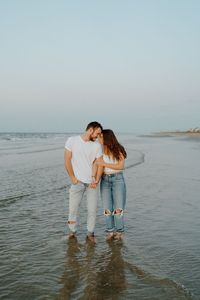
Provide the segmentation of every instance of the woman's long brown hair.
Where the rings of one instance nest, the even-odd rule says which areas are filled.
[[[122,155],[125,159],[127,156],[127,155],[126,151],[123,146],[119,143],[113,131],[109,129],[105,129],[102,131],[103,137],[103,142],[105,149],[107,153],[105,154],[111,155],[114,159],[118,160],[122,159],[121,158]]]

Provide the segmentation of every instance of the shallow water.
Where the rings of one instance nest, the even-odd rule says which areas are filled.
[[[125,175],[127,186],[127,205],[125,214],[126,232],[123,242],[105,242],[104,222],[100,200],[96,229],[97,243],[95,247],[85,241],[86,227],[86,213],[84,199],[81,205],[78,239],[68,242],[66,238],[67,230],[66,223],[67,219],[69,179],[64,169],[63,158],[63,149],[67,134],[0,134],[0,217],[1,221],[0,234],[0,299],[7,299],[194,299],[200,299],[200,258],[199,254],[200,244],[199,198],[200,190],[200,140],[177,138],[137,137],[130,134],[118,136],[128,151]]]

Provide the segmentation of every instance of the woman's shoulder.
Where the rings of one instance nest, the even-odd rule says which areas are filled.
[[[103,160],[108,163],[115,163],[113,164],[117,163],[117,161],[113,156],[105,154],[103,154]]]

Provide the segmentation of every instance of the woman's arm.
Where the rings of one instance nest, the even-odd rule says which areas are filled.
[[[102,167],[105,167],[116,170],[123,170],[124,168],[124,160],[122,161],[121,159],[118,163],[114,164],[102,162],[97,162],[98,165]]]
[[[107,163],[102,160],[101,161],[97,161],[96,163],[100,168],[100,166],[105,168],[105,167],[116,170],[123,170],[124,168],[125,160],[123,156],[121,154],[121,157],[119,161],[115,164],[109,163]]]

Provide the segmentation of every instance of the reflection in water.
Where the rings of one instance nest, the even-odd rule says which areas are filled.
[[[97,289],[98,293],[102,296],[102,299],[118,299],[122,293],[127,288],[127,284],[125,274],[125,262],[122,255],[123,243],[119,241],[119,242],[108,242],[109,248],[108,252],[102,255],[101,260],[103,263],[98,273],[96,291]]]
[[[96,247],[89,243],[82,245],[78,244],[77,240],[72,240],[68,245],[68,249],[66,253],[67,258],[66,262],[65,271],[62,277],[61,282],[63,286],[57,299],[118,299],[123,291],[127,288],[127,285],[125,275],[125,263],[122,256],[122,250],[123,246],[122,242],[109,242],[106,246],[106,250],[98,256]]]
[[[60,291],[58,298],[59,299],[70,299],[71,294],[75,291],[79,282],[81,268],[80,263],[78,259],[78,255],[80,251],[80,246],[77,240],[78,239],[74,239],[69,241],[68,248],[66,254],[66,259],[67,257],[65,268],[65,270],[60,282],[63,286]]]
[[[66,260],[64,273],[60,281],[62,286],[56,299],[63,300],[73,299],[92,300],[132,299],[142,299],[146,297],[148,291],[153,299],[161,299],[165,300],[172,299],[179,299],[183,300],[194,299],[183,286],[178,285],[175,281],[167,278],[159,278],[145,271],[141,268],[125,260],[123,255],[126,248],[121,241],[105,243],[104,250],[101,245],[95,246],[89,242],[82,244],[77,241],[77,239],[69,240],[66,255]]]

